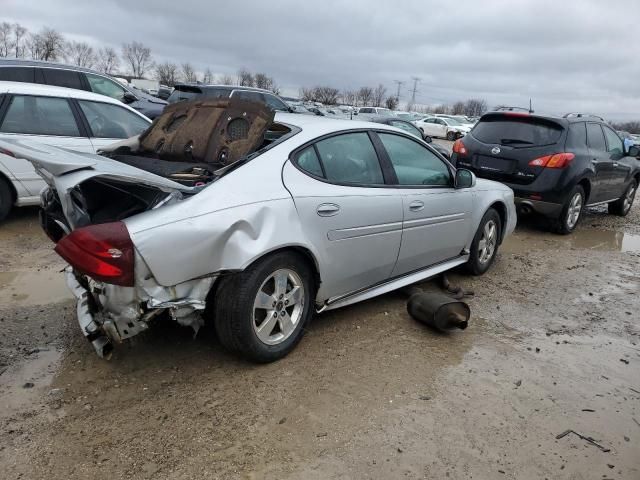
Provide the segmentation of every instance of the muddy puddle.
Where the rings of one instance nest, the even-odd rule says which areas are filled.
[[[32,305],[40,305],[61,302],[73,298],[64,281],[64,276],[56,270],[40,271],[0,272],[0,305],[6,305],[10,304],[23,306]]]
[[[578,230],[572,234],[564,236],[551,234],[545,231],[538,231],[526,228],[519,228],[512,236],[507,239],[502,247],[502,251],[506,253],[526,253],[533,250],[542,250],[546,249],[561,250],[571,249],[605,251],[626,252],[640,252],[640,235],[629,234],[621,231],[617,231],[590,229]]]

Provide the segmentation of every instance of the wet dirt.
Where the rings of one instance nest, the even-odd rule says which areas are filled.
[[[604,216],[600,210],[590,210],[576,233],[568,237],[549,234],[534,221],[524,220],[504,246],[493,269],[481,278],[452,272],[450,282],[476,292],[467,300],[473,313],[468,330],[437,334],[407,316],[405,295],[394,293],[316,317],[299,346],[281,362],[256,367],[223,352],[207,327],[194,339],[190,330],[162,320],[143,334],[117,347],[110,362],[98,359],[78,330],[72,303],[61,294],[32,293],[27,282],[12,282],[14,292],[26,298],[2,297],[0,304],[0,466],[4,478],[51,479],[197,479],[388,479],[393,478],[640,479],[640,300],[640,256],[635,246],[640,210],[637,206],[627,218]],[[60,266],[47,239],[36,229],[30,230],[34,212],[13,219],[13,233],[1,233],[3,256],[9,258],[0,271],[50,274]],[[611,450],[607,453],[574,435],[555,438],[569,428]]]

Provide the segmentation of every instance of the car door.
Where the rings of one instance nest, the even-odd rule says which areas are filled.
[[[396,190],[402,198],[403,208],[403,231],[400,252],[392,276],[402,275],[417,270],[460,256],[471,235],[471,221],[472,194],[470,189],[455,189],[452,169],[426,146],[412,138],[391,132],[378,132],[377,134],[395,174],[397,182]]]
[[[435,123],[437,119],[433,118],[428,118],[430,119],[426,119],[422,125],[425,135],[431,136],[433,137],[437,136],[438,132],[437,124]]]
[[[286,163],[283,172],[283,182],[293,197],[303,230],[316,251],[323,281],[317,298],[325,299],[356,291],[388,279],[394,267],[400,246],[402,231],[402,199],[393,188],[385,188],[385,177],[368,131],[358,131],[338,134],[318,141],[294,153],[292,161]]]
[[[588,201],[591,204],[611,200],[614,196],[611,190],[611,184],[614,173],[614,163],[611,159],[607,148],[603,131],[599,123],[587,122],[587,140],[592,164],[595,174],[594,180],[592,183],[591,195]]]
[[[607,152],[612,163],[612,173],[610,178],[609,187],[611,198],[620,198],[626,189],[632,172],[631,158],[626,158],[623,140],[618,135],[615,131],[605,125],[602,125],[607,145]]]
[[[147,129],[151,123],[147,118],[122,106],[113,104],[89,100],[74,100],[77,104],[88,125],[90,138],[94,151],[115,142],[123,139],[132,137],[141,133]]]
[[[6,138],[32,139],[45,144],[71,149],[83,152],[93,152],[93,147],[82,127],[79,123],[68,98],[14,94],[10,96],[7,106],[0,115],[0,135]],[[37,195],[44,185],[43,181],[29,162],[19,159],[12,165],[12,173],[32,196]]]

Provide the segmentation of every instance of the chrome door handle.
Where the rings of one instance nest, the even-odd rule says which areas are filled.
[[[424,207],[424,202],[417,200],[416,201],[412,201],[409,205],[410,212],[411,211],[419,211],[423,209]]]
[[[328,203],[320,204],[317,208],[317,214],[320,216],[326,216],[324,217],[332,216],[338,214],[340,210],[340,206],[336,204]]]
[[[618,167],[618,163],[616,162],[614,162],[613,165],[614,169],[616,167]]]

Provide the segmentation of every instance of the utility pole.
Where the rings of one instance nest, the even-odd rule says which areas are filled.
[[[414,105],[415,103],[415,98],[417,90],[417,85],[420,80],[420,78],[418,77],[412,77],[413,82],[414,80],[414,85],[412,91],[411,89],[412,95],[411,104]]]
[[[397,85],[397,93],[396,98],[398,102],[399,100],[401,86],[405,83],[404,81],[394,80],[394,84],[395,82]]]

